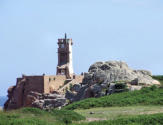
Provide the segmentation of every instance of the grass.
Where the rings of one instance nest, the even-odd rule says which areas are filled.
[[[126,117],[121,117],[115,120],[100,121],[96,121],[87,123],[81,123],[77,125],[163,125],[163,113],[160,114],[156,114],[146,115],[141,115]],[[72,124],[75,125],[77,124]]]
[[[127,117],[133,115],[150,114],[159,113],[163,113],[163,106],[130,106],[126,107],[108,107],[94,108],[82,110],[80,109],[81,110],[76,110],[74,111],[86,117],[88,121],[99,119],[97,120],[111,120],[116,119],[121,116],[123,116]],[[90,114],[90,112],[93,112],[93,114]]]
[[[49,112],[38,109],[32,108],[24,108],[19,110],[15,110],[8,112],[0,112],[0,125],[68,125],[118,125],[162,125],[163,123],[163,113],[157,114],[150,114],[153,113],[161,112],[163,111],[163,107],[159,106],[155,106],[143,107],[141,106],[135,107],[131,106],[133,107],[124,107],[100,108],[86,110],[84,111],[78,110],[74,110],[77,112],[70,111],[60,110],[53,110]],[[96,117],[104,118],[100,116],[107,116],[106,120],[102,121],[84,122],[85,121],[79,122],[79,120],[84,120],[84,117],[80,115],[80,114],[84,115],[83,111],[88,113],[91,111],[95,112]],[[65,120],[65,118],[68,119],[72,120],[75,122],[70,122]],[[143,113],[148,113],[145,115],[146,114],[141,115],[139,115]],[[86,117],[89,117],[87,113]],[[99,113],[103,112],[103,114]]]
[[[100,107],[112,107],[125,106],[142,105],[163,105],[163,88],[158,88],[154,86],[153,86],[148,88],[144,88],[142,89],[137,91],[127,92],[119,93],[107,96],[106,96],[99,98],[90,98],[76,102],[73,103],[63,108],[68,110],[81,109],[86,109]]]
[[[35,108],[22,108],[22,109],[10,111],[8,112],[0,112],[0,125],[58,125],[72,123],[72,121],[78,121],[83,120],[86,118],[73,111],[61,110],[56,110],[54,109],[49,112]]]

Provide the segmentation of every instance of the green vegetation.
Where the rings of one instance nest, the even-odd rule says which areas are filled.
[[[160,82],[162,87],[163,87],[163,75],[154,75],[156,76],[152,76],[152,77]]]
[[[73,87],[73,84],[71,82],[69,85],[69,86],[70,91]]]
[[[132,116],[128,117],[121,117],[117,119],[113,120],[103,121],[98,121],[87,123],[81,123],[78,125],[163,125],[163,113],[159,114],[145,115]],[[72,124],[75,125],[77,124]]]
[[[126,83],[120,82],[118,83],[116,83],[115,86],[115,93],[123,92],[128,91]]]
[[[77,113],[76,113],[72,111],[57,110],[53,110],[49,112],[38,109],[32,108],[22,108],[24,109],[9,111],[11,112],[0,112],[0,125],[68,125],[66,124],[73,125],[162,125],[163,123],[163,113],[158,114],[140,115],[119,115],[113,119],[111,120],[100,121],[88,122],[89,123],[82,121],[84,122],[77,122],[77,121],[82,120],[86,119],[85,118]],[[71,123],[71,120],[75,121],[76,122]],[[118,111],[118,109],[114,110],[117,111]],[[144,111],[146,110],[145,108]]]
[[[73,111],[67,110],[57,110],[53,109],[51,112],[52,115],[58,118],[56,119],[65,123],[71,123],[73,121],[78,121],[83,120],[86,118],[84,117],[81,115],[80,115],[77,113]]]
[[[72,123],[72,121],[76,121],[83,120],[86,118],[77,113],[73,111],[60,110],[56,110],[54,109],[48,112],[48,111],[41,110],[36,108],[22,108],[22,109],[10,111],[11,112],[0,112],[0,125],[58,125]]]
[[[90,98],[77,102],[75,102],[63,108],[68,110],[81,109],[87,109],[97,107],[105,107],[120,106],[124,106],[141,105],[163,105],[163,90],[162,88],[158,88],[155,86],[151,86],[153,87],[145,88],[144,88],[138,91],[124,92],[102,97],[100,98]]]
[[[65,80],[64,83],[65,86],[69,81],[70,80]]]

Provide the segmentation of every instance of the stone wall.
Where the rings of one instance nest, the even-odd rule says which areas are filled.
[[[39,92],[40,93],[44,93],[44,77],[42,76],[27,76],[25,77],[26,81],[24,85],[23,90],[24,91],[23,94],[23,102],[24,100],[23,106],[28,106],[29,99],[28,101],[27,96],[31,91]]]
[[[55,75],[57,76],[53,75],[51,76],[44,76],[44,93],[49,93],[55,91],[57,91],[61,85],[62,86],[63,86],[66,79],[66,76],[64,75]]]
[[[65,93],[66,88],[69,89],[70,85],[71,83],[71,85],[78,84],[82,83],[84,76],[82,75],[75,75],[75,77],[66,84],[57,90],[61,93]]]
[[[80,83],[82,82],[83,76],[75,76],[74,79],[67,79],[65,75],[53,75],[45,76],[47,75],[44,75],[40,76],[24,76],[21,78],[17,78],[17,82],[15,86],[10,87],[8,90],[8,96],[9,98],[5,104],[5,107],[4,107],[6,110],[15,109],[19,108],[24,107],[32,106],[32,102],[35,100],[30,95],[31,92],[36,92],[44,94],[49,93],[53,93],[54,91],[59,92],[61,92],[58,90],[62,87],[67,86],[69,85],[64,83],[66,83],[65,81],[69,81],[67,83],[71,83],[75,84]]]
[[[8,89],[8,96],[9,98],[5,104],[5,108],[8,109],[16,109],[21,107],[28,106],[29,104],[29,100],[27,99],[27,95],[32,91],[38,92],[40,93],[44,93],[44,81],[43,76],[24,76],[21,78],[17,78],[17,81],[16,86],[13,86]]]
[[[33,91],[39,92],[40,93],[44,93],[44,77],[42,76],[27,76],[25,77],[26,79],[26,84],[25,88],[26,92]]]

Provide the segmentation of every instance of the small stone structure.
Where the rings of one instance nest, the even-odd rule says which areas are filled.
[[[64,94],[64,93],[69,86],[71,83],[71,85],[78,84],[82,82],[84,76],[82,75],[76,75],[73,73],[72,58],[72,39],[67,39],[66,33],[64,39],[58,39],[58,46],[59,44],[58,53],[58,60],[57,71],[57,75],[45,75],[45,74],[38,76],[30,76],[22,75],[22,77],[17,79],[16,85],[9,88],[8,91],[8,98],[9,98],[6,102],[4,107],[6,110],[15,109],[23,107],[32,106],[33,101],[34,102],[33,98],[32,100],[28,98],[31,92],[35,92],[43,94],[55,93],[56,92],[60,94]]]

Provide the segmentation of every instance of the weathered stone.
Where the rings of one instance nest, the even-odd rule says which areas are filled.
[[[72,92],[68,91],[66,91],[65,98],[69,100],[71,102],[73,102],[76,96],[77,95]]]
[[[80,88],[81,88],[81,84],[74,84],[71,89],[71,91],[79,92]]]
[[[129,90],[131,91],[138,90],[139,90],[143,87],[141,86],[136,86],[132,85],[134,86],[130,86]]]
[[[37,107],[38,108],[47,110],[50,109],[55,108],[66,105],[67,104],[66,99],[64,96],[65,95],[51,94],[45,94],[35,93],[35,96],[33,96],[34,101],[33,99],[29,106],[33,107]],[[30,92],[34,95],[34,92]],[[30,98],[32,97],[30,96],[29,96]]]
[[[64,94],[64,91],[59,91],[60,87],[58,87],[64,85],[64,81],[66,80],[66,76],[62,75],[54,76],[49,76],[45,75],[39,76],[26,76],[24,74],[22,78],[17,78],[17,82],[15,86],[10,87],[8,90],[8,99],[5,104],[4,107],[5,110],[19,109],[18,108],[30,106],[34,99],[33,96],[40,99],[47,98],[51,99],[60,98],[60,93]],[[75,76],[75,79],[72,80],[73,84],[80,83],[82,82],[83,76]],[[50,89],[50,86],[52,86],[56,89]],[[55,96],[50,94],[58,94]],[[44,93],[43,95],[41,94]],[[44,94],[47,93],[49,94]],[[31,93],[32,92],[34,93]]]
[[[108,93],[106,94],[111,94],[115,92],[115,83],[110,83],[109,90],[108,88]]]
[[[42,109],[50,109],[55,108],[66,105],[67,104],[66,99],[64,96],[65,95],[53,94],[46,94],[30,91],[32,92],[29,92],[24,101],[23,104],[24,107],[36,107]],[[16,96],[12,96],[12,98],[12,100],[10,99],[7,101],[5,105],[6,105],[5,109],[8,110],[12,109],[16,109],[18,108],[17,105],[17,101],[15,101],[15,98],[13,98],[14,97]]]
[[[115,93],[113,92],[118,92],[125,91],[125,88],[120,89],[116,89],[116,86],[115,88],[117,82],[125,84],[129,87],[128,85],[132,86],[134,87],[130,87],[130,90],[137,90],[141,89],[142,86],[148,86],[161,84],[156,80],[152,79],[151,75],[152,75],[150,71],[144,70],[134,70],[128,67],[128,66],[125,62],[117,61],[108,61],[106,62],[97,62],[90,66],[88,73],[84,73],[83,85],[79,91],[78,92],[76,96],[72,96],[74,101],[80,100],[86,98],[93,97],[97,97],[105,95]]]
[[[89,71],[87,74],[91,80],[93,79],[94,81],[92,82],[97,83],[99,83],[107,80],[107,82],[124,81],[128,81],[130,82],[136,79],[138,83],[153,84],[157,83],[153,81],[156,81],[152,79],[150,71],[142,70],[132,70],[131,67],[130,69],[126,63],[119,61],[108,61],[106,62],[98,62],[90,66]],[[90,82],[86,76],[87,82],[88,83]],[[91,76],[93,77],[91,78],[90,78]],[[85,76],[84,79],[85,81]],[[91,75],[89,75],[90,73]]]

